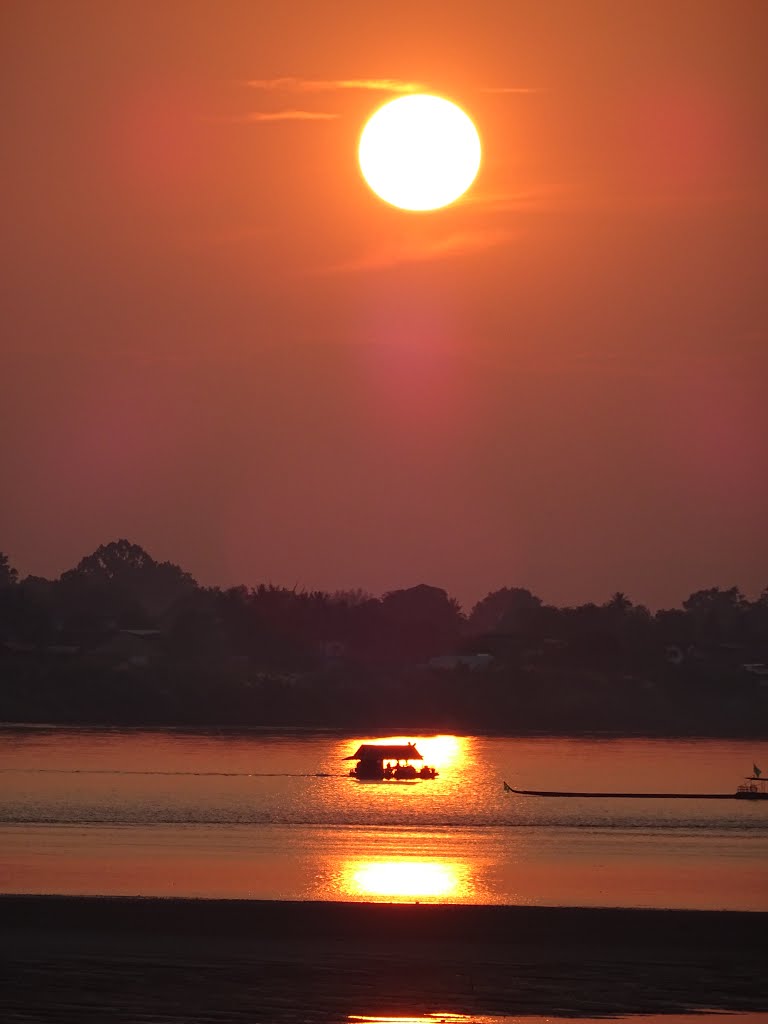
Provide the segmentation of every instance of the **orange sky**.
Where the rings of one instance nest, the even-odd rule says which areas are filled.
[[[556,604],[605,599],[618,588],[653,606],[677,603],[696,587],[737,584],[753,596],[768,583],[768,288],[766,284],[768,209],[768,7],[761,0],[606,2],[280,2],[9,1],[2,13],[3,164],[3,399],[0,405],[0,545],[23,574],[56,575],[103,542],[126,535],[158,557],[179,562],[203,583],[273,582],[294,586],[382,590],[424,582],[445,587],[467,605],[499,585],[524,585]],[[484,142],[484,166],[467,199],[445,211],[410,215],[379,202],[360,180],[354,152],[364,120],[376,107],[412,83],[454,99],[473,116]]]

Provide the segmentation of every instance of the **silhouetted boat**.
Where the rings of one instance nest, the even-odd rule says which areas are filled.
[[[753,774],[745,779],[744,783],[738,786],[734,796],[736,799],[751,800],[768,800],[768,791],[766,788],[766,780],[762,778],[762,774],[759,768],[753,764]]]
[[[768,800],[768,792],[765,779],[761,778],[761,771],[754,765],[754,775],[745,778],[745,782],[738,786],[735,793],[708,794],[704,793],[616,792],[545,791],[521,789],[509,786],[504,780],[504,791],[524,795],[548,797],[607,798],[652,799],[713,799]]]
[[[379,780],[394,779],[399,780],[434,779],[438,774],[435,769],[425,765],[419,768],[410,762],[424,760],[413,743],[403,745],[391,744],[362,744],[354,754],[345,758],[345,760],[355,760],[359,763],[349,772],[350,776],[367,780]]]

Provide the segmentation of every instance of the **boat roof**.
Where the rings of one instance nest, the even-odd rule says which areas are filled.
[[[403,760],[424,760],[412,742],[405,745],[383,744],[361,744],[356,753],[345,758],[345,760],[382,760],[386,759]]]

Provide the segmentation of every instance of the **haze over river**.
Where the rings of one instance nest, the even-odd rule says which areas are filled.
[[[755,763],[768,769],[765,746],[751,741],[525,738],[408,735],[439,775],[434,781],[364,783],[349,777],[346,757],[362,742],[394,738],[310,733],[204,733],[32,727],[0,727],[0,892],[217,897],[293,900],[398,901],[768,910],[768,803],[722,800],[531,798],[505,792],[503,782],[517,788],[730,794]]]

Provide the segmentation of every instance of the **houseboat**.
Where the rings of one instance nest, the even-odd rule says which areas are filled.
[[[344,760],[354,760],[359,763],[349,771],[349,776],[365,780],[401,780],[434,779],[438,774],[436,769],[423,764],[423,758],[413,743],[403,744],[362,744],[354,754],[348,756]],[[421,767],[417,767],[413,762],[422,762]]]

